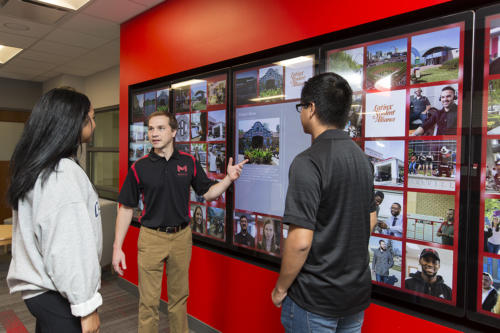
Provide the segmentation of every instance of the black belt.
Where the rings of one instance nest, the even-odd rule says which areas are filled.
[[[144,226],[150,229],[152,229],[158,231],[169,233],[176,233],[182,230],[188,226],[190,224],[187,222],[185,222],[181,224],[176,226],[168,226],[154,227]]]

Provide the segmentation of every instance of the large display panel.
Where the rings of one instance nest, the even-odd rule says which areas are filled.
[[[223,179],[226,173],[227,158],[227,97],[228,77],[227,72],[202,76],[172,83],[173,109],[179,126],[176,136],[176,148],[193,156],[201,165],[203,170],[210,179],[217,180]],[[190,209],[191,225],[193,233],[199,236],[222,242],[226,240],[227,219],[226,215],[226,193],[222,194],[217,200],[207,202],[191,188],[190,201]]]
[[[474,92],[477,99],[477,110],[473,111],[482,117],[480,142],[481,152],[481,171],[479,187],[480,191],[479,214],[473,216],[478,237],[476,283],[476,296],[473,302],[476,313],[469,314],[472,319],[498,328],[500,324],[500,298],[498,294],[500,290],[500,57],[499,48],[500,26],[500,5],[479,10],[477,19],[478,25],[478,66],[475,67],[478,74],[477,86],[480,88]]]
[[[354,91],[352,108],[349,121],[344,130],[362,147],[373,165],[378,222],[373,232],[369,245],[372,279],[377,291],[411,301],[418,299],[421,304],[456,314],[462,312],[456,308],[463,305],[463,293],[458,290],[458,264],[465,259],[459,257],[459,229],[463,229],[460,216],[462,151],[462,125],[464,98],[464,66],[470,66],[465,59],[467,46],[465,36],[468,27],[463,15],[462,18],[450,18],[425,23],[328,45],[324,52],[324,70],[338,73],[347,79]]]
[[[305,81],[315,74],[315,54],[305,54],[296,57],[249,67],[235,69],[233,74],[234,118],[234,149],[239,163],[247,158],[248,162],[244,167],[241,177],[235,182],[233,244],[237,246],[251,249],[275,256],[281,256],[281,246],[286,233],[281,224],[281,219],[283,215],[285,198],[288,185],[288,172],[290,164],[295,156],[310,146],[311,138],[303,132],[299,114],[296,111],[295,105],[299,103],[301,90]]]

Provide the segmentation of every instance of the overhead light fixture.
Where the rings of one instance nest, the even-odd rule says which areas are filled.
[[[4,64],[7,62],[16,55],[24,49],[12,47],[8,46],[0,45],[0,64]]]
[[[285,98],[287,96],[282,94],[280,95],[276,95],[264,97],[253,98],[249,100],[251,101],[256,102],[264,101],[268,100],[277,99]]]
[[[175,89],[178,88],[182,87],[206,82],[205,80],[193,79],[194,80],[190,80],[177,83],[173,84],[172,84],[171,88]]]
[[[76,11],[88,2],[91,0],[23,0],[21,1],[32,3],[38,5],[44,6],[57,9],[72,10]]]
[[[277,65],[283,66],[285,67],[300,63],[311,61],[312,61],[312,57],[310,56],[300,56],[298,57],[281,61],[274,63]]]

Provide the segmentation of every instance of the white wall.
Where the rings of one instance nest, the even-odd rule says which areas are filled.
[[[95,74],[86,78],[85,79],[85,93],[91,101],[94,108],[101,108],[119,104],[119,65]]]
[[[101,108],[119,104],[119,66],[116,66],[87,77],[83,77],[68,75],[63,75],[47,81],[43,83],[43,92],[47,92],[51,89],[63,86],[69,86],[87,95],[89,98],[94,108]]]

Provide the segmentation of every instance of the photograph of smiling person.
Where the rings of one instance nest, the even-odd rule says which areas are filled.
[[[458,109],[458,84],[451,84],[449,85],[445,85],[426,87],[422,88],[422,94],[427,97],[431,106],[426,112],[425,120],[421,122],[413,132],[412,128],[416,126],[414,123],[416,120],[410,123],[410,136],[424,136],[447,135],[456,135],[457,131]],[[416,90],[412,90],[414,94]]]
[[[205,218],[205,207],[201,205],[195,204],[190,204],[191,220],[191,227],[193,232],[202,234],[206,233]]]
[[[416,244],[406,243],[406,273],[405,288],[409,290],[451,301],[452,299],[453,273],[453,251]]]
[[[255,224],[255,216],[252,214],[236,212],[234,214],[234,243],[237,244],[243,245],[248,247],[255,248],[255,240],[257,232]]]

